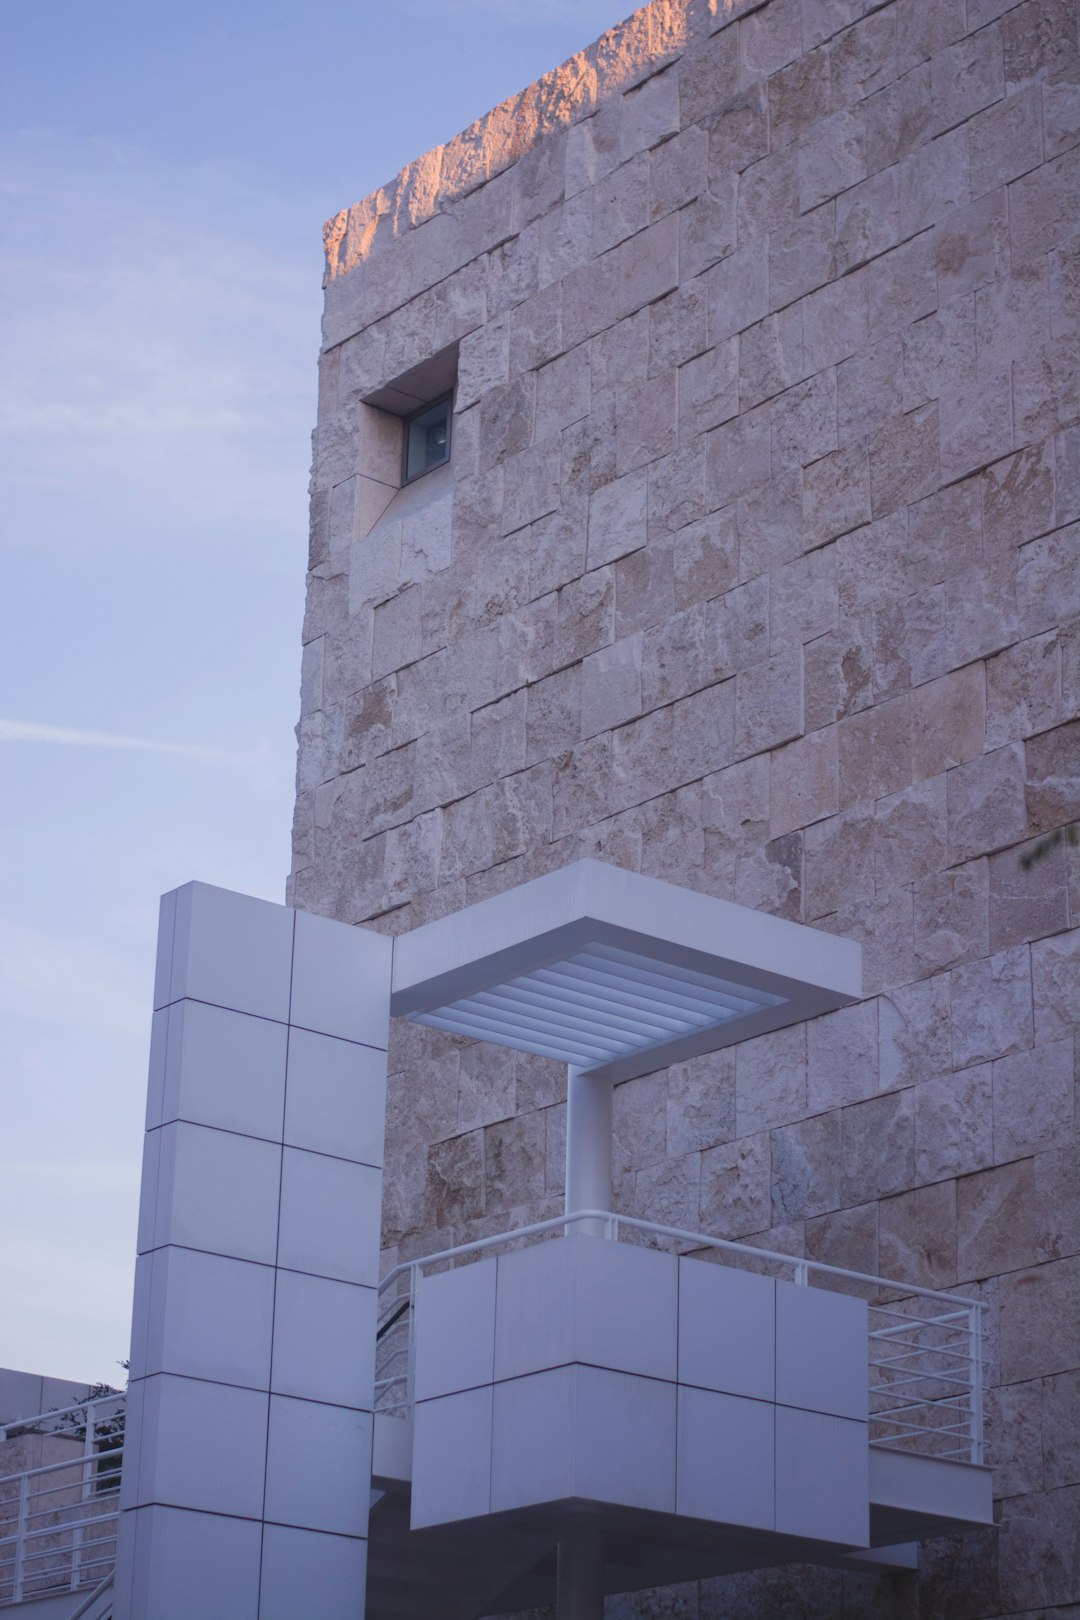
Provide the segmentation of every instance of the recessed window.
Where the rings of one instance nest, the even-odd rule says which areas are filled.
[[[450,459],[451,421],[451,396],[448,394],[406,419],[403,482],[407,483],[444,464]]]

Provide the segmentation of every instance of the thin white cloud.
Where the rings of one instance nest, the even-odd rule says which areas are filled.
[[[42,495],[55,502],[58,484],[116,520],[189,524],[193,541],[212,521],[264,526],[288,511],[301,532],[310,422],[313,411],[320,269],[319,220],[302,199],[274,192],[272,181],[221,163],[174,164],[105,140],[76,142],[48,130],[0,133],[0,195],[4,210],[0,286],[6,317],[0,336],[0,450],[9,458],[12,487],[24,493],[28,511]]]
[[[0,718],[0,742],[36,742],[81,747],[132,750],[182,756],[207,760],[235,760],[241,756],[246,763],[257,755],[238,756],[215,748],[132,737],[88,729],[80,729]]]

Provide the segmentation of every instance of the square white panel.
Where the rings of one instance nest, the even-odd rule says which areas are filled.
[[[576,1368],[570,1366],[509,1380],[495,1385],[491,1453],[491,1512],[496,1512],[543,1503],[567,1500],[575,1494],[575,1444]]]
[[[373,1407],[377,1295],[374,1289],[284,1270],[278,1270],[274,1316],[272,1389],[276,1393],[369,1410]]]
[[[287,1025],[198,1002],[183,1001],[168,1009],[169,1026],[162,1103],[162,1123],[178,1119],[280,1142],[284,1112]]]
[[[368,1286],[377,1286],[381,1212],[381,1170],[292,1148],[283,1149],[280,1235],[277,1256],[281,1267]]]
[[[677,1262],[675,1257],[633,1246],[581,1235],[550,1240],[499,1258],[495,1368],[495,1378],[509,1378],[573,1362],[584,1362],[654,1377],[674,1379],[676,1370],[677,1300]]]
[[[782,1404],[864,1421],[868,1412],[868,1311],[865,1301],[829,1290],[781,1282],[776,1283],[777,1329],[776,1400]]]
[[[261,1526],[254,1521],[150,1505],[132,1515],[130,1567],[130,1608],[124,1606],[118,1590],[117,1620],[234,1620],[258,1620],[258,1605]]]
[[[140,1506],[155,1503],[258,1519],[262,1514],[268,1399],[267,1394],[188,1378],[159,1375],[140,1381],[141,1425],[134,1427],[142,1436],[133,1504]]]
[[[668,1513],[676,1511],[676,1385],[589,1367],[576,1369],[577,1393],[575,1435],[575,1495],[583,1498]]]
[[[166,1247],[143,1259],[150,1266],[148,1320],[144,1355],[132,1367],[133,1378],[163,1372],[266,1390],[269,1384],[271,1331],[274,1318],[274,1272],[272,1267],[173,1246]]]
[[[281,1148],[249,1137],[180,1122],[163,1126],[146,1139],[161,1144],[154,1197],[154,1182],[144,1179],[143,1206],[154,1210],[152,1247],[174,1244],[237,1258],[273,1263],[276,1251]]]
[[[715,1263],[685,1258],[679,1260],[679,1382],[766,1401],[775,1398],[775,1284],[773,1279]]]
[[[285,1105],[285,1141],[290,1145],[382,1167],[386,1109],[386,1055],[381,1050],[296,1028],[290,1030]]]
[[[771,1402],[750,1400],[690,1387],[678,1389],[678,1415],[677,1513],[730,1525],[772,1530],[775,1516],[774,1408]]]
[[[414,1529],[488,1514],[491,1510],[492,1393],[490,1386],[419,1403],[414,1412],[411,1524]]]
[[[493,1382],[497,1261],[490,1259],[421,1278],[417,1291],[414,1333],[415,1355],[415,1397],[418,1402]]]
[[[777,1532],[852,1546],[867,1546],[869,1539],[869,1451],[866,1425],[841,1418],[776,1406],[776,1526]]]
[[[366,1580],[367,1542],[363,1539],[327,1534],[270,1524],[265,1529],[263,1541],[261,1597],[258,1620],[314,1620],[316,1600],[318,1620],[357,1620],[362,1613]]]
[[[165,1084],[168,1035],[171,1010],[166,1005],[152,1014],[148,1076],[147,1099],[145,1127],[148,1132],[161,1124]]]
[[[366,1534],[370,1495],[372,1444],[372,1415],[346,1408],[273,1395],[270,1399],[270,1422],[266,1466],[266,1521],[354,1536]]]
[[[284,1022],[288,1020],[294,912],[286,907],[202,883],[189,883],[174,892],[173,933],[167,1002],[189,998]],[[155,1006],[164,1004],[156,997]]]
[[[390,984],[393,940],[368,928],[356,927],[306,912],[297,912],[290,1021],[294,1025],[386,1050],[388,1040]]]

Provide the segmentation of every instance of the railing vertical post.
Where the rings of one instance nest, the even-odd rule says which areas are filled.
[[[796,1261],[794,1264],[794,1282],[798,1285],[805,1286],[809,1286],[809,1270],[807,1262],[803,1261]]]
[[[976,1304],[969,1308],[968,1319],[971,1367],[971,1462],[980,1465],[983,1461],[982,1318],[982,1307]]]
[[[20,1602],[23,1596],[25,1547],[29,1513],[29,1476],[25,1472],[20,1480],[15,1555],[13,1601]]]
[[[419,1267],[414,1263],[409,1269],[409,1306],[407,1328],[406,1379],[406,1405],[407,1415],[411,1418],[413,1413],[416,1334],[416,1302]]]
[[[80,1503],[85,1504],[90,1498],[93,1471],[92,1462],[96,1437],[97,1407],[89,1404],[85,1407],[85,1421],[83,1455],[80,1467],[81,1473]],[[77,1590],[81,1566],[83,1543],[83,1534],[80,1514],[74,1526],[73,1532],[70,1589]]]

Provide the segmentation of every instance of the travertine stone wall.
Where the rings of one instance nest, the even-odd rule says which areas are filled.
[[[897,1586],[820,1570],[733,1578],[619,1610],[690,1616],[1028,1616],[1080,1602],[1080,1196],[1074,1040],[1080,1013],[1080,853],[1063,845],[1025,871],[1032,841],[1080,816],[1080,9],[1074,0],[659,0],[332,224],[316,456],[292,902],[395,932],[587,853],[861,939],[868,997],[861,1005],[617,1089],[618,1207],[864,1269],[981,1291],[992,1305],[989,1418],[1002,1521],[995,1533],[926,1548],[921,1580]],[[409,1255],[557,1211],[561,1194],[564,1079],[553,1065],[402,1028],[392,1059],[384,1238]],[[362,400],[453,344],[460,344],[452,465],[427,499],[394,500],[400,425]]]

